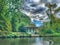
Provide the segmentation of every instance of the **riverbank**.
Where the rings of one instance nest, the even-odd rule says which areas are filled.
[[[34,37],[32,38],[39,37],[60,37],[60,36],[55,36],[49,35],[51,36],[0,36],[0,38],[31,38]]]
[[[48,34],[30,34],[23,32],[1,32],[0,34],[0,38],[25,38],[38,37],[60,37],[60,33]]]

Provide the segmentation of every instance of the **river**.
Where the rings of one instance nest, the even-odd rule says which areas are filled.
[[[60,45],[60,37],[33,37],[27,38],[29,37],[25,38],[0,38],[0,45]]]

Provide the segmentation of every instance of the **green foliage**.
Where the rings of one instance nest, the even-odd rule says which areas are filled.
[[[28,24],[29,26],[30,21],[29,17],[25,16],[24,17],[20,11],[20,7],[21,7],[22,0],[0,0],[0,31],[4,31],[3,32],[0,33],[4,34],[6,33],[2,33],[5,31],[7,31],[9,33],[13,31],[13,32],[17,31],[16,32],[20,29],[18,29],[19,27],[19,25],[20,27],[22,23],[23,24],[27,26]]]
[[[52,30],[48,29],[50,30],[46,30],[46,34],[53,34]]]

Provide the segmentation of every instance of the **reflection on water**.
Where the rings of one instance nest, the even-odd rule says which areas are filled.
[[[13,39],[15,38],[10,38],[0,39],[0,45],[60,45],[60,37],[32,37],[30,38],[17,38]]]
[[[32,43],[32,45],[38,45],[36,44],[40,45],[43,45],[42,38],[36,37],[35,39],[35,43]]]

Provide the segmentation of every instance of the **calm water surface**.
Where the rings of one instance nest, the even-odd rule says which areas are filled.
[[[60,45],[60,37],[33,37],[29,38],[14,38],[16,39],[12,38],[8,38],[2,39],[0,37],[0,45]]]

